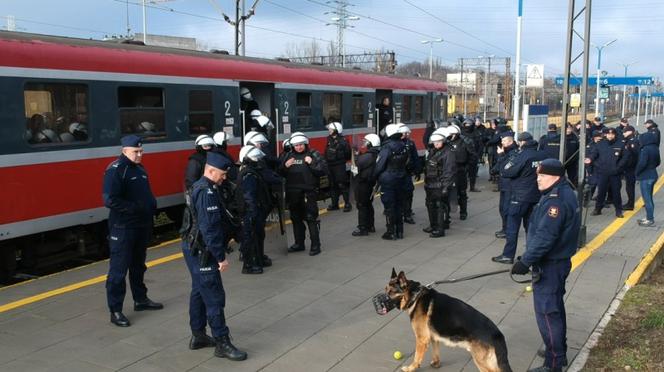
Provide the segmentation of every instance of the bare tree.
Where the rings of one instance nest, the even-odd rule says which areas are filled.
[[[316,39],[312,39],[309,41],[304,41],[297,43],[289,43],[286,50],[285,55],[286,58],[291,57],[317,57],[321,56],[321,47]]]

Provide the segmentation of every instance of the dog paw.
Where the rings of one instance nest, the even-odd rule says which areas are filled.
[[[413,372],[417,370],[418,366],[414,365],[408,365],[410,366],[405,366],[401,368],[402,371],[407,372]]]
[[[438,361],[433,361],[430,363],[431,367],[436,368],[440,368],[441,364],[440,360],[436,360]]]

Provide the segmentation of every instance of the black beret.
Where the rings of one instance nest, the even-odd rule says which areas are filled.
[[[142,147],[142,138],[136,135],[128,135],[121,138],[121,143],[122,147]]]
[[[519,133],[519,134],[517,138],[518,141],[528,141],[533,139],[532,135],[528,132],[527,131]]]
[[[565,173],[565,168],[559,160],[555,159],[545,159],[539,163],[539,166],[537,170],[538,174],[543,174],[555,176],[563,176]]]
[[[226,171],[229,169],[232,164],[227,158],[218,153],[214,152],[207,152],[206,160],[206,164],[218,169]]]

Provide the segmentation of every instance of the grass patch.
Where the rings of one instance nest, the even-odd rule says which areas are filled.
[[[642,327],[649,329],[664,328],[664,311],[660,310],[651,310],[647,315],[641,322]]]

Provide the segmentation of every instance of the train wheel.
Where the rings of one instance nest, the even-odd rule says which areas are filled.
[[[181,228],[183,216],[184,208],[183,206],[178,206],[176,207],[172,207],[165,210],[165,212],[168,217],[173,223],[176,229],[174,230],[179,231],[180,227]]]
[[[0,245],[0,283],[8,283],[12,279],[15,274],[16,268],[16,248],[12,245]]]

